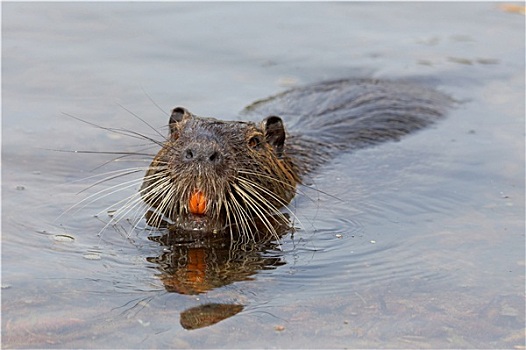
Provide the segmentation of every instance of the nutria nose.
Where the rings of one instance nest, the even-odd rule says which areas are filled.
[[[215,146],[213,143],[199,143],[195,142],[187,146],[183,151],[183,158],[182,156],[184,162],[195,162],[200,163],[219,164],[222,159],[220,151]]]

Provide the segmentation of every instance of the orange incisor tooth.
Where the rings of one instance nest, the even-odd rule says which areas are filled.
[[[189,205],[189,209],[192,214],[203,215],[206,209],[206,198],[204,194],[200,191],[195,191],[192,195],[190,199]]]

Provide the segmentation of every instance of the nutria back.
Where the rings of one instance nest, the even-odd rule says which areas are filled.
[[[312,171],[344,150],[351,151],[389,141],[399,141],[403,136],[426,127],[442,118],[454,102],[450,97],[430,87],[410,82],[364,79],[345,79],[330,81],[292,89],[271,97],[253,103],[244,109],[243,113],[249,116],[280,115],[288,126],[287,151],[296,162],[302,176]]]
[[[261,230],[268,231],[277,236],[275,227],[283,227],[288,220],[280,209],[288,205],[303,177],[344,151],[351,151],[387,141],[398,140],[403,136],[428,126],[443,117],[452,100],[447,96],[431,88],[412,83],[363,79],[348,79],[321,83],[293,89],[254,103],[244,109],[244,114],[253,119],[258,116],[261,121],[225,121],[213,118],[196,116],[180,106],[173,110],[169,122],[170,133],[148,169],[140,192],[144,202],[151,207],[146,216],[149,224],[156,227],[168,225],[172,230],[197,231],[214,234],[227,232],[232,236],[254,239]]]

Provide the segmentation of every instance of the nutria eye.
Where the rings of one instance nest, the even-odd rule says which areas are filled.
[[[253,149],[258,149],[261,143],[261,141],[259,137],[257,136],[253,136],[255,137],[250,138],[248,142],[248,146]]]

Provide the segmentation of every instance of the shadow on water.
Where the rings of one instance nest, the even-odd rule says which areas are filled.
[[[236,282],[252,280],[259,271],[275,269],[286,264],[280,250],[280,245],[275,236],[269,234],[263,229],[256,230],[259,239],[246,242],[219,235],[203,237],[201,232],[172,229],[166,231],[161,235],[147,237],[165,248],[159,256],[152,256],[145,258],[148,262],[153,263],[159,272],[157,275],[167,292],[185,295],[195,295],[204,294],[210,291]],[[180,313],[180,323],[182,327],[188,330],[210,326],[237,314],[244,309],[244,305],[223,303],[208,303],[202,305],[189,308]],[[286,225],[276,225],[274,228],[280,238],[294,229]]]

